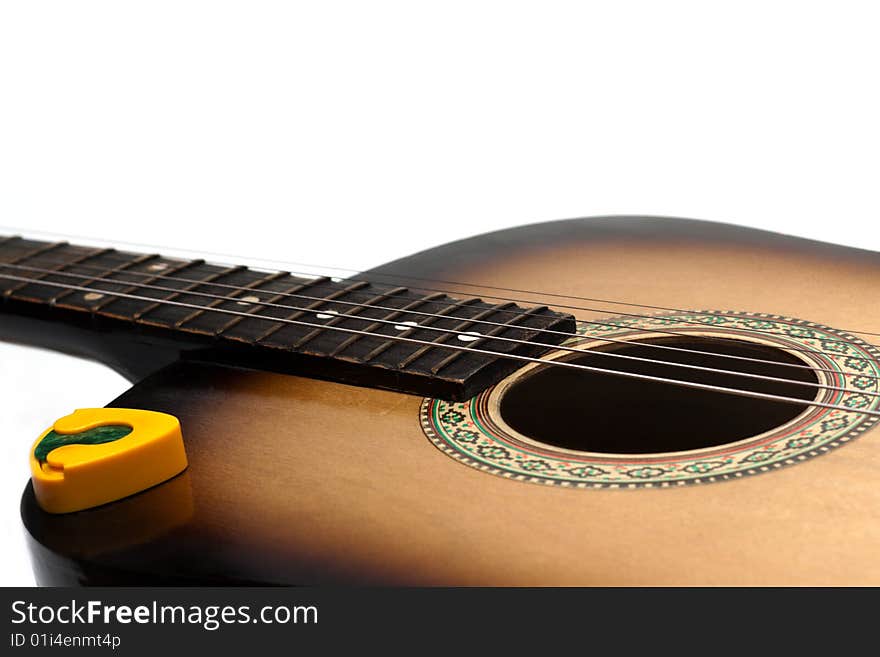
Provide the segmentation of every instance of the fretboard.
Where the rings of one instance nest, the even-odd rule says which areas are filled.
[[[544,307],[522,307],[514,303],[493,303],[474,298],[464,299],[373,282],[310,277],[145,254],[0,236],[0,312],[38,315],[56,322],[86,322],[96,330],[128,330],[140,335],[179,340],[184,350],[224,362],[456,400],[466,399],[527,363],[508,356],[539,356],[574,332],[574,319]]]

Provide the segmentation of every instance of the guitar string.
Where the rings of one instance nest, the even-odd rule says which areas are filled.
[[[645,319],[655,319],[657,316],[617,311],[612,311],[607,308],[558,304],[553,304],[553,308],[560,308],[568,310],[581,310],[606,313],[614,312],[622,316]],[[481,295],[493,299],[528,304],[541,303],[531,299],[526,299],[488,294]],[[420,291],[440,292],[452,295],[461,294],[465,292],[440,288],[421,286],[409,286],[413,290]],[[704,315],[723,319],[727,315],[705,311],[692,311],[669,308],[668,310],[700,315]],[[386,285],[391,284],[371,280],[364,278],[346,278],[350,282],[361,282],[379,285]],[[711,326],[710,322],[682,320],[682,324],[699,327]],[[272,270],[276,271],[306,276],[315,276],[310,272],[300,271]],[[823,341],[830,343],[855,344],[847,340],[829,338]],[[776,335],[759,329],[745,329],[746,332],[768,335]],[[215,261],[210,264],[232,266],[232,263]],[[64,264],[47,257],[48,262],[55,264]],[[480,288],[480,284],[463,284],[473,287]],[[568,295],[547,294],[548,296],[561,297]],[[592,323],[587,320],[575,320],[581,323]],[[622,305],[634,305],[623,302],[613,302]],[[871,346],[880,348],[880,345],[867,343]],[[667,331],[672,335],[679,335],[673,331]],[[861,331],[851,331],[857,333],[866,333]],[[834,352],[815,352],[829,354]],[[117,262],[125,262],[120,258]],[[657,306],[657,310],[665,307]],[[341,269],[328,267],[327,269]],[[537,295],[542,294],[528,292]],[[103,257],[108,257],[108,253]],[[576,299],[581,297],[571,297]]]
[[[497,340],[557,349],[578,353],[585,353],[616,357],[650,363],[778,382],[850,393],[858,393],[878,397],[880,393],[873,393],[773,376],[659,360],[622,354],[613,354],[539,342],[518,340],[497,336],[486,336],[475,339]],[[410,327],[401,323],[402,320],[391,320],[375,318],[365,318],[348,313],[340,313],[333,311],[334,317],[359,321],[392,325],[396,328],[402,326],[407,326],[406,330],[423,330],[472,336],[476,333],[439,328],[430,325]],[[120,283],[129,287],[133,286],[145,289],[210,298],[221,301],[242,303],[242,297],[231,297],[190,290],[186,291],[144,283]],[[326,313],[326,310],[279,304],[270,302],[258,301],[246,303],[261,307],[272,307],[316,314]],[[498,326],[510,329],[527,329],[514,325],[474,319],[475,324],[485,324]],[[346,303],[361,308],[401,311],[399,309],[371,304]],[[23,267],[67,277],[88,278],[77,274],[27,267]],[[453,320],[470,320],[470,318],[426,313],[418,313]],[[108,279],[90,278],[91,284],[101,282],[119,284]],[[553,331],[561,335],[572,336],[568,332]],[[627,341],[614,339],[614,342],[632,344]],[[34,279],[38,285],[43,279]],[[838,374],[839,370],[826,370]],[[252,315],[260,320],[264,317]]]
[[[192,279],[128,270],[119,273],[171,280],[177,280],[192,283],[197,282]],[[823,355],[833,358],[853,358],[857,360],[866,360],[866,359],[832,351],[792,348],[797,351]],[[593,325],[619,328],[618,324],[593,320],[574,319],[577,325]],[[575,306],[555,305],[552,307],[576,310],[586,310],[602,312],[609,312],[609,310]],[[688,332],[657,328],[656,332],[667,335],[678,336],[690,336]],[[527,304],[532,304],[536,301],[486,295],[490,298]],[[857,343],[848,340],[824,338],[823,343],[838,343],[856,347]],[[742,333],[774,336],[778,334],[747,328],[741,329]],[[76,263],[69,266],[106,272],[106,268]],[[682,321],[681,323],[690,326],[704,328],[714,326],[708,322],[692,322]],[[212,282],[211,285],[243,291],[252,289],[239,286],[235,286]],[[657,315],[636,315],[625,313],[618,313],[621,315],[653,320],[659,319]],[[345,279],[348,283],[361,282],[380,285],[387,285],[362,279]],[[65,261],[37,256],[51,264],[64,265]],[[411,288],[429,290],[456,295],[458,292],[429,288]],[[438,305],[459,306],[466,305],[461,303],[437,301]],[[2,266],[27,269],[27,266],[1,263]],[[110,260],[123,265],[129,262],[121,258]],[[499,310],[498,312],[514,315],[521,314],[510,310]],[[283,296],[314,298],[298,294],[284,294]],[[293,272],[279,271],[275,273],[294,274],[303,274],[303,272]],[[100,279],[99,276],[81,276],[91,280]],[[870,347],[880,348],[880,345],[863,343]],[[49,270],[53,273],[63,274],[63,271]],[[729,317],[718,313],[717,317]],[[415,301],[419,297],[408,297]],[[103,254],[104,258],[111,254]],[[315,283],[316,287],[323,284]]]
[[[337,304],[378,309],[430,317],[439,317],[451,319],[467,319],[453,315],[445,315],[408,309],[404,311],[400,308],[375,304],[367,304],[307,295],[299,293],[290,293],[224,284],[213,280],[200,283],[197,279],[193,279],[128,270],[114,272],[117,274],[142,276],[152,279],[158,278],[200,285],[206,285],[231,289],[239,292],[266,293],[274,297],[297,298],[329,304]],[[832,373],[839,373],[838,369],[826,368],[801,364],[786,363],[765,359],[650,343],[643,343],[646,347],[676,351],[787,367]],[[0,267],[13,268],[107,283],[131,286],[143,286],[137,282],[96,276],[90,276],[55,270],[48,270],[36,267],[0,263]],[[798,348],[791,346],[790,350],[836,357],[845,357],[862,361],[871,360],[851,355]],[[619,324],[574,319],[576,324],[596,325],[615,328],[621,328]],[[445,302],[439,299],[431,299],[430,303],[443,306],[468,307],[466,303]],[[572,336],[569,332],[547,329],[534,329],[541,333],[568,336]],[[494,313],[521,316],[523,312],[497,308]],[[91,269],[106,273],[106,268],[75,264],[77,268]],[[627,341],[604,336],[603,340],[614,343],[631,344]],[[481,323],[497,326],[510,326],[506,323],[481,320]],[[400,296],[405,301],[421,301],[423,297]],[[331,287],[330,283],[320,283],[316,281],[311,287]],[[694,335],[690,333],[676,333],[673,335]],[[183,293],[187,291],[174,288],[176,292]],[[878,376],[863,375],[877,380]],[[316,312],[321,312],[316,308],[311,308]],[[236,297],[227,297],[232,301]],[[263,304],[262,300],[254,303]],[[664,333],[653,328],[655,332]]]
[[[493,290],[546,297],[567,299],[641,308],[711,317],[726,317],[722,313],[656,305],[566,294],[532,291],[523,289],[442,279],[428,278],[410,275],[379,272],[370,272],[370,276],[377,276],[397,281],[413,280],[426,282]],[[363,273],[357,270],[332,266],[323,266],[293,261],[284,263],[314,270],[326,270],[340,272],[347,272],[356,276]],[[838,329],[845,332],[865,335],[880,336],[880,332],[850,329]],[[575,309],[609,312],[609,309],[580,308],[573,306],[557,306]],[[525,299],[511,299],[484,294],[492,298],[531,303],[536,303]],[[412,286],[416,289],[425,289],[435,291],[451,292],[447,290],[437,290]],[[631,315],[635,317],[651,317],[644,315]],[[464,294],[461,290],[450,293]],[[621,316],[629,313],[620,312]],[[347,279],[355,281],[359,279]],[[880,345],[870,345],[876,347]]]
[[[593,372],[623,376],[688,387],[808,406],[818,406],[879,416],[880,412],[876,412],[773,394],[655,376],[600,368],[562,361],[548,360],[469,347],[458,346],[335,326],[267,316],[169,300],[165,300],[84,286],[80,286],[3,274],[2,278],[24,282],[132,299],[173,306],[189,308],[205,312],[219,313],[328,330],[333,330],[381,338],[387,341],[402,341],[465,352],[481,353],[497,357],[535,362],[550,366],[571,366]],[[539,343],[495,336],[479,338],[488,341],[496,340],[532,346],[544,346],[550,349],[573,351],[586,354],[599,354],[620,358],[624,355],[571,348],[567,349],[559,345]],[[880,396],[880,393],[870,393],[843,388],[839,388],[760,375],[752,375],[757,378],[781,381],[788,384],[807,384],[811,387],[830,389],[862,396]],[[423,328],[427,330],[472,337],[468,332],[436,328]],[[733,375],[753,376],[748,373],[744,373],[700,367],[692,368]],[[380,320],[343,315],[344,317],[372,323]],[[629,357],[635,360],[645,360],[666,365],[687,365]],[[225,301],[235,301],[235,298],[217,297]],[[172,288],[171,292],[181,292]],[[313,308],[305,311],[314,312]],[[391,325],[397,322],[388,321]]]
[[[648,347],[696,354],[782,366],[792,368],[837,373],[836,369],[791,363],[781,363],[776,361],[733,354],[721,354],[695,349],[648,343],[643,344]],[[2,267],[21,269],[49,274],[137,287],[142,285],[133,281],[125,281],[97,276],[89,276],[56,270],[51,270],[25,265],[17,265],[0,263]],[[357,303],[335,299],[329,300],[324,298],[300,294],[273,292],[271,296],[293,297],[314,301],[372,308],[396,312],[401,310],[395,307]],[[851,355],[790,346],[789,350],[805,353],[818,354],[838,358],[847,358],[860,361],[867,361],[871,359]],[[151,279],[161,278],[195,284],[199,282],[193,279],[126,270],[117,272],[117,274],[145,276]],[[228,285],[211,281],[207,281],[202,284],[232,289],[241,292],[258,293],[267,291],[256,288]],[[621,328],[618,324],[597,321],[575,320],[577,324],[593,324],[615,328]],[[446,317],[450,319],[467,319],[453,315],[440,315],[411,310],[406,313],[434,317]],[[570,336],[570,333],[548,329],[536,329],[542,333]],[[431,300],[438,305],[464,307],[468,304]],[[688,336],[692,333],[667,331],[655,329],[657,333]],[[506,314],[520,316],[521,312],[499,308],[496,312]],[[608,342],[629,344],[629,341],[612,338],[597,338]],[[75,266],[105,272],[106,268],[91,267],[77,263]],[[500,322],[485,321],[481,323],[498,326],[509,326]],[[866,374],[865,378],[876,379],[880,377]],[[183,292],[175,288],[174,292]],[[855,347],[855,343],[847,343]]]
[[[640,303],[525,290],[464,282],[419,277],[380,272],[372,272],[370,276],[378,276],[395,280],[419,280],[451,285],[459,285],[481,289],[492,289],[530,295],[560,298],[565,298],[611,304],[717,317],[725,317],[719,313],[663,306],[654,306]],[[194,255],[198,257],[209,257],[230,258],[236,260],[249,260],[247,258],[233,254],[207,251],[201,252],[177,249],[138,242],[110,241],[93,238],[0,226],[0,233],[12,234],[25,233],[47,237],[68,239],[115,245],[124,245],[162,251],[172,251]],[[280,271],[274,265],[306,267],[313,270],[346,272],[358,275],[363,273],[354,269],[325,265],[317,265],[293,261],[280,261],[261,259],[255,260],[272,265],[272,269]],[[485,296],[495,299],[525,303],[535,303],[537,301],[485,294]],[[608,309],[560,305],[553,305],[561,308],[602,312],[612,312]],[[455,294],[463,294],[459,291],[419,286],[411,286],[417,289]],[[880,332],[851,329],[839,329],[851,333],[880,336]],[[641,318],[648,318],[652,316],[620,312],[617,314]],[[349,278],[353,282],[382,283],[365,279]],[[229,265],[234,263],[216,261],[216,264]],[[880,348],[879,344],[871,346]],[[255,270],[261,268],[254,265]]]
[[[199,305],[104,290],[55,282],[42,281],[9,275],[2,277],[27,283],[37,282],[44,285],[86,292],[94,292],[124,298],[254,319],[266,319],[270,321],[379,338],[386,340],[411,343],[461,352],[470,352],[550,366],[564,367],[649,381],[722,393],[768,400],[802,406],[815,406],[876,417],[880,417],[880,412],[827,403],[740,389],[629,372],[618,371],[562,361],[546,360],[539,358],[493,351],[471,347],[457,346],[398,336],[389,336],[385,334],[287,319],[261,316],[250,313],[217,308],[207,308]]]
[[[327,304],[336,304],[429,317],[464,320],[469,318],[453,315],[444,315],[375,304],[369,304],[296,294],[285,294],[280,292],[220,284],[212,281],[200,284],[221,287],[228,287],[241,292],[263,293],[268,291],[271,296],[299,297],[306,300],[317,301]],[[226,297],[189,290],[162,287],[122,280],[96,277],[19,265],[0,265],[0,267],[12,267],[42,272],[65,277],[85,279],[94,282],[98,281],[130,287],[144,287],[182,294],[206,296],[227,301],[239,301],[244,297]],[[783,367],[788,367],[832,374],[841,374],[837,369],[792,363],[783,363],[779,361],[671,346],[640,342],[639,346],[664,349],[719,358],[729,358]],[[297,306],[290,306],[259,300],[250,303],[256,306],[268,306],[293,310],[303,310]],[[601,336],[589,336],[600,342],[632,345],[633,341]],[[536,332],[571,337],[572,333],[550,329],[533,328]],[[511,328],[517,328],[513,325],[487,320],[477,320],[481,324]],[[499,308],[493,312],[522,316],[521,312],[510,311]],[[194,279],[156,276],[164,278],[192,283]],[[311,307],[304,311],[316,314],[321,313],[323,309]],[[417,329],[432,330],[429,325],[424,326],[416,324],[412,326],[412,330]],[[875,380],[880,377],[867,374],[860,374],[863,378]],[[403,326],[404,320],[399,319],[392,322],[396,326]],[[127,271],[123,273],[151,276],[142,272]],[[43,279],[34,279],[34,284],[38,285]],[[852,356],[855,360],[869,360],[869,359]],[[425,303],[442,303],[438,300],[431,300]],[[442,304],[463,307],[465,304]],[[659,363],[674,364],[666,361],[655,361]],[[819,353],[808,350],[801,350],[812,353]],[[784,381],[795,381],[793,378]],[[589,353],[605,353],[595,351]]]
[[[194,279],[154,275],[143,272],[124,270],[116,273],[123,274],[135,274],[152,278],[164,278],[186,282],[192,284],[231,288],[238,291],[255,293],[270,292],[270,296],[296,297],[326,304],[336,304],[432,317],[465,320],[470,318],[451,315],[444,315],[375,304],[369,304],[297,294],[288,294],[251,287],[232,286],[210,281],[199,283]],[[4,264],[0,263],[0,267],[21,269],[72,278],[85,279],[93,283],[98,282],[120,285],[149,288],[181,294],[203,296],[226,301],[240,301],[241,297],[227,297],[190,290],[184,290],[103,277],[88,276],[68,272],[21,265]],[[643,343],[643,346],[661,348],[721,358],[731,358],[780,366],[838,374],[841,370],[816,366],[780,362],[771,360],[690,349],[665,345]],[[321,313],[321,309],[313,307],[303,308],[259,300],[252,302],[256,305],[282,308],[307,312]],[[572,333],[556,330],[535,328],[537,332],[570,337]],[[480,324],[510,328],[511,324],[486,320],[478,320]],[[613,343],[631,344],[630,341],[606,337],[601,340]],[[789,349],[809,353],[824,354],[828,353],[789,346]],[[521,316],[522,312],[511,311],[498,308],[495,312]],[[844,356],[857,360],[865,361],[870,359],[850,355],[826,354],[836,356]],[[397,327],[402,325],[403,320],[390,321],[386,320],[376,320],[382,323],[393,323]],[[465,307],[467,304],[447,304],[431,299],[430,303]],[[863,374],[862,377],[877,380],[878,376]],[[35,283],[45,279],[34,279]],[[619,327],[614,323],[607,326]],[[654,361],[661,364],[667,361]],[[414,329],[420,325],[412,325]]]

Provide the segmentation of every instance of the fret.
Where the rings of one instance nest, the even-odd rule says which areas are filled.
[[[53,262],[51,269],[35,266],[41,263],[31,263],[34,268],[16,270],[18,276],[27,277],[31,280],[21,282],[7,290],[8,295],[18,293],[18,296],[34,298],[43,300],[42,296],[36,292],[42,288],[47,288],[50,296],[48,300],[51,305],[51,294],[58,289],[48,285],[40,285],[40,282],[52,281],[52,277],[65,269],[76,265],[97,255],[113,251],[113,249],[105,248],[88,251],[68,262]],[[57,282],[65,282],[80,285],[77,280],[71,281],[69,276],[66,281],[53,281]],[[27,290],[25,289],[33,285],[35,289]]]
[[[546,311],[548,308],[544,306],[530,309],[508,321],[502,326],[496,326],[490,330],[482,332],[480,340],[498,336],[504,332],[514,328],[521,322],[526,320],[540,312]],[[451,365],[467,353],[465,350],[461,351],[451,351],[440,361],[429,369],[432,374],[439,374],[442,370]],[[489,347],[491,340],[487,340],[481,347],[481,349],[492,351]],[[503,346],[513,345],[513,343],[508,342],[504,342]]]
[[[82,247],[72,247],[66,242],[60,242],[50,243],[21,240],[21,244],[15,246],[27,249],[22,252],[6,253],[7,259],[0,263],[0,268],[6,269],[6,275],[28,280],[8,279],[8,283],[2,294],[8,298],[15,294],[16,298],[30,298],[37,301],[45,301],[39,293],[40,288],[33,288],[27,289],[27,294],[23,294],[24,290],[46,275],[39,259],[51,254],[60,249],[65,248],[71,249],[79,255],[82,251]],[[57,260],[52,259],[47,264],[54,266],[58,264]],[[0,273],[0,280],[4,275]]]
[[[205,314],[206,310],[219,307],[225,304],[250,306],[259,301],[241,301],[247,292],[258,291],[259,287],[284,277],[288,277],[290,273],[282,271],[258,278],[234,291],[230,296],[213,300],[203,308],[192,312],[174,324],[175,328],[183,328],[184,324],[191,323]],[[229,323],[227,315],[213,313],[224,323],[224,327]],[[215,335],[222,331],[222,327],[211,331]],[[241,308],[233,308],[233,310],[241,311]],[[241,316],[235,319],[243,319]]]
[[[326,322],[325,326],[333,326],[360,313],[370,309],[372,305],[379,303],[403,291],[407,291],[407,287],[398,287],[372,297],[362,305],[356,306],[348,306],[352,310],[338,315]],[[300,348],[313,339],[325,332],[326,328],[315,328],[293,345],[294,348]]]
[[[120,272],[113,281],[126,284],[125,288],[117,291],[127,294],[133,294],[150,297],[154,295],[156,299],[162,299],[161,295],[167,291],[151,289],[151,285],[157,281],[165,286],[173,286],[174,282],[166,284],[162,279],[184,273],[187,269],[202,265],[205,261],[201,259],[189,261],[172,261],[168,260],[148,265],[146,270],[153,272],[151,276],[144,278],[141,270],[135,270],[135,268],[147,263],[138,263]],[[106,312],[106,307],[112,304],[125,304],[128,300],[119,297],[113,298],[112,297],[95,306],[95,311]],[[127,276],[132,276],[136,280],[126,280]],[[149,302],[135,301],[135,303],[147,303]],[[132,313],[130,319],[136,319]]]
[[[131,276],[134,269],[157,258],[144,258],[141,263],[133,262],[126,268],[121,268],[115,278],[95,277],[94,281],[87,286],[90,291],[72,290],[72,294],[56,302],[59,307],[76,309],[124,320],[134,320],[134,313],[147,302],[127,298],[118,294],[154,297],[159,292],[148,287],[152,277],[145,282],[142,278],[134,282],[126,280],[126,276]],[[192,265],[192,262],[181,262],[173,271],[180,271]]]
[[[212,272],[204,278],[192,279],[191,283],[185,285],[175,292],[167,293],[167,290],[162,290],[163,294],[167,294],[135,314],[133,318],[135,321],[167,327],[173,327],[176,323],[180,316],[185,316],[192,310],[184,307],[165,304],[169,301],[177,301],[188,304],[199,305],[207,304],[208,297],[191,295],[187,298],[185,293],[229,275],[245,270],[244,266],[231,266],[215,271],[216,267],[208,264],[202,264],[198,266],[212,268]],[[164,313],[164,320],[157,317],[160,313]],[[153,317],[147,319],[146,315],[153,313]]]
[[[423,330],[430,331],[430,326],[438,322],[446,316],[454,312],[481,302],[479,299],[471,299],[457,305],[448,305],[420,323],[418,327],[413,328],[417,330]],[[412,348],[412,343],[396,343],[390,338],[367,354],[364,358],[365,362],[370,362],[376,359],[380,355],[393,347],[400,345],[404,348]],[[415,337],[418,333],[412,333],[413,339],[421,339]]]
[[[328,295],[322,300],[314,301],[309,304],[305,305],[303,310],[298,310],[284,318],[287,322],[299,319],[312,311],[323,310],[322,306],[332,301],[371,284],[369,282],[359,281]],[[282,331],[290,333],[301,327],[285,323],[279,323],[274,327],[270,328],[266,333],[256,340],[256,342],[264,342],[270,337]],[[316,317],[308,319],[309,323],[315,323],[315,320],[321,321]],[[311,327],[302,327],[307,329]]]
[[[264,305],[268,304],[285,303],[290,296],[307,290],[312,287],[324,285],[330,282],[330,277],[320,277],[283,288],[275,295],[261,304],[249,309],[245,312],[256,317],[247,317],[239,316],[233,319],[217,334],[233,340],[247,342],[257,342],[267,329],[264,324],[270,323],[269,328],[273,328],[279,324],[276,320],[285,318],[290,309]],[[257,318],[256,313],[262,310],[266,311]],[[253,332],[260,327],[259,333]]]
[[[431,293],[433,294],[415,300],[382,318],[383,322],[374,322],[362,330],[367,333],[373,333],[381,330],[387,326],[386,321],[399,320],[404,321],[408,311],[417,309],[432,301],[445,297],[445,293]],[[329,354],[332,356],[337,356],[356,342],[370,337],[359,334],[353,334],[347,338],[335,349]]]
[[[83,282],[76,284],[82,287],[90,287],[108,280],[114,280],[109,277],[131,268],[160,257],[154,254],[146,254],[144,255],[136,256],[134,260],[107,269],[99,274],[86,279],[79,279]],[[51,305],[56,305],[66,297],[77,292],[74,290],[62,290],[50,300]]]
[[[190,333],[213,336],[218,328],[228,321],[231,313],[241,312],[249,302],[239,299],[242,290],[258,284],[266,278],[266,274],[243,268],[219,273],[216,277],[180,294],[175,300],[196,308],[174,307],[160,308],[150,314],[149,319],[161,323],[165,326]],[[251,292],[251,298],[259,298]],[[204,312],[198,313],[201,308]]]
[[[54,250],[69,245],[65,240],[60,242],[50,243],[35,242],[38,246],[34,249],[19,255],[12,260],[4,260],[0,264],[23,265],[25,260],[50,252]]]
[[[119,286],[121,288],[113,291],[160,300],[169,292],[163,289],[156,289],[152,284],[157,281],[165,288],[165,282],[159,279],[169,275],[183,274],[186,270],[204,264],[203,260],[184,261],[174,260],[162,260],[158,262],[153,258],[141,263],[136,263],[122,270],[110,281],[104,281],[105,285]],[[109,295],[93,306],[91,310],[105,315],[122,319],[137,320],[137,314],[155,303],[113,295]],[[150,273],[145,278],[143,273]],[[170,287],[177,283],[169,283]]]
[[[10,245],[17,240],[23,240],[20,236],[14,235],[0,238],[0,249]],[[2,249],[0,251],[0,257],[2,257]],[[3,260],[0,260],[0,264],[2,264]],[[2,289],[2,286],[0,286],[0,289]]]
[[[29,276],[28,270],[18,269],[10,265],[24,266],[24,261],[32,257],[49,252],[66,244],[66,242],[47,243],[23,239],[19,236],[11,236],[3,239],[0,248],[0,270],[5,270],[7,274],[20,278]],[[14,279],[8,279],[8,284],[17,285],[21,282]],[[3,289],[3,294],[7,297],[11,295]],[[0,280],[4,273],[0,272]]]
[[[437,338],[431,341],[432,345],[425,345],[419,348],[397,364],[401,368],[406,368],[431,350],[435,348],[434,345],[447,343],[450,339],[458,339],[462,333],[478,324],[480,320],[516,305],[515,303],[509,302],[499,304],[495,305],[457,324],[449,330],[455,333],[445,332]]]
[[[34,242],[30,242],[33,246],[28,250],[23,253],[15,254],[12,259],[4,259],[0,264],[0,269],[4,265],[23,265],[26,260],[52,251],[67,245],[69,243],[63,241],[54,243]],[[5,267],[13,272],[7,272],[8,275],[20,278],[28,277],[27,270],[14,269],[13,267]],[[11,279],[7,279],[14,289],[20,288],[24,283],[15,279]],[[3,295],[8,298],[12,296],[12,290],[4,286]],[[21,240],[24,244],[28,244],[28,240]],[[0,274],[0,279],[4,278],[1,272]]]

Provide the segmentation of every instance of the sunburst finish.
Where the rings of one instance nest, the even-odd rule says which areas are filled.
[[[173,413],[181,420],[190,466],[183,476],[134,497],[90,511],[58,517],[41,512],[28,488],[21,505],[41,583],[204,582],[305,584],[628,585],[880,584],[880,486],[880,441],[875,429],[824,455],[761,475],[707,485],[628,490],[535,485],[490,474],[452,460],[426,438],[419,419],[423,398],[294,376],[184,362],[169,366],[139,382],[112,405]],[[880,331],[880,311],[870,302],[880,286],[880,255],[721,224],[673,219],[619,217],[554,222],[494,233],[417,254],[371,272],[558,293],[568,295],[627,300],[671,308],[719,308],[797,318],[844,330]],[[591,306],[597,310],[566,310],[585,320],[617,315],[622,307],[498,291],[535,303]],[[475,287],[443,284],[463,295],[479,294]]]

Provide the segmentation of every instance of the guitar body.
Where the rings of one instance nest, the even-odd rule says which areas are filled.
[[[563,481],[517,476],[492,463],[478,464],[441,447],[441,427],[431,425],[432,405],[419,396],[181,359],[145,377],[111,405],[172,413],[181,420],[189,465],[183,475],[140,494],[96,509],[61,516],[42,512],[28,487],[21,507],[40,584],[193,583],[465,585],[880,585],[880,435],[865,424],[834,447],[778,467],[683,482],[659,480],[628,485],[608,480]],[[880,331],[880,311],[874,302],[880,281],[880,256],[873,253],[722,224],[662,218],[618,217],[562,221],[516,228],[464,240],[408,257],[371,272],[596,298],[630,300],[671,308],[698,308],[803,320],[842,330]],[[618,430],[634,444],[650,444],[651,410],[635,401],[631,415],[623,404],[599,425],[560,421],[557,430],[578,434],[601,433],[612,445]],[[748,413],[734,406],[730,417],[706,405],[694,411],[707,436]],[[663,315],[665,311],[592,304],[605,310],[566,310],[582,320],[609,318],[622,312]],[[525,413],[538,417],[552,414],[537,402]],[[559,298],[546,304],[590,306],[588,302]],[[539,294],[495,292],[539,303]],[[473,288],[445,284],[441,287],[473,295]],[[629,459],[659,450],[632,448]],[[545,456],[549,464],[570,446]],[[639,397],[637,384],[625,392]]]

